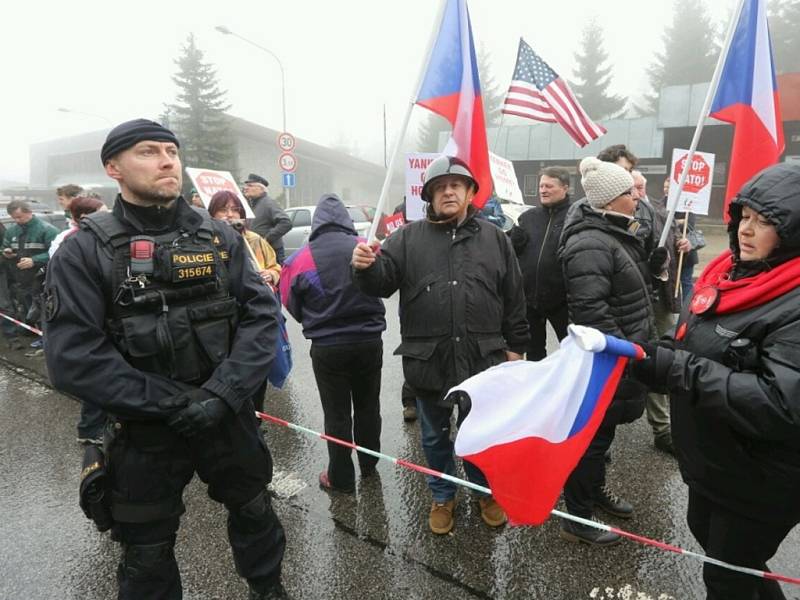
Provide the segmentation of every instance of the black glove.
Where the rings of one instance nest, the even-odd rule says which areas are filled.
[[[648,260],[650,272],[653,276],[658,276],[662,274],[667,267],[669,258],[669,254],[666,247],[661,246],[654,249],[651,253]]]
[[[228,406],[221,398],[206,390],[201,388],[192,390],[166,398],[159,402],[159,407],[167,411],[176,411],[167,420],[167,425],[185,437],[192,437],[218,425],[226,415],[231,412]]]
[[[667,346],[657,343],[639,343],[645,352],[646,356],[643,360],[635,360],[630,363],[630,372],[632,377],[652,390],[659,393],[665,393],[667,389],[667,376],[674,359],[674,351]]]
[[[518,226],[514,226],[508,233],[511,242],[515,252],[518,256],[523,251],[529,240],[529,236],[527,231]]]

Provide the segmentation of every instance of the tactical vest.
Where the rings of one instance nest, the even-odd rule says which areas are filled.
[[[215,369],[229,354],[238,321],[238,302],[230,296],[226,250],[217,247],[220,239],[214,233],[210,217],[205,216],[199,229],[192,234],[181,229],[152,237],[131,234],[126,225],[110,212],[98,212],[85,216],[80,227],[90,231],[100,240],[105,253],[112,258],[111,302],[108,307],[106,327],[114,345],[131,365],[139,370],[158,374],[186,383],[198,384],[207,380]],[[132,242],[149,244],[152,250],[150,261],[131,251]]]

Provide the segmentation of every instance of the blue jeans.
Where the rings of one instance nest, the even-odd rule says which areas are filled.
[[[686,261],[682,266],[680,275],[680,279],[682,294],[682,305],[684,306],[690,301],[693,291],[693,278],[694,264],[688,264]]]
[[[433,399],[425,399],[417,398],[417,406],[418,418],[420,424],[423,449],[430,468],[452,476],[455,472],[454,445],[450,435],[450,419],[453,409],[439,406]],[[456,492],[456,484],[438,477],[428,475],[426,479],[434,500],[441,503],[454,499]],[[479,469],[467,461],[463,461],[464,470],[469,481],[478,485],[489,487],[486,478]],[[459,410],[457,424],[460,425],[468,413]]]

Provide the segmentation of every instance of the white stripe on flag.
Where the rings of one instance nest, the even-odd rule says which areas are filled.
[[[573,101],[560,86],[557,85],[558,79],[545,88],[544,93],[557,113],[577,134],[582,142],[586,144],[592,139],[584,124],[574,109]]]
[[[455,443],[456,453],[460,456],[474,454],[493,446],[512,442],[530,437],[538,437],[556,444],[567,439],[582,406],[591,379],[594,353],[582,350],[569,335],[561,343],[559,350],[539,362],[517,361],[502,363],[468,379],[449,391],[465,390],[473,400],[470,416],[461,427]]]

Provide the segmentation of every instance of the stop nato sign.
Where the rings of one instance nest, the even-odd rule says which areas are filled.
[[[693,157],[692,164],[686,179],[684,187],[684,192],[697,193],[708,185],[711,180],[711,168],[702,155],[696,154]],[[678,162],[675,169],[673,169],[673,180],[677,184],[685,166],[688,154],[682,157]]]
[[[198,191],[209,197],[213,196],[216,192],[224,190],[232,192],[238,195],[239,191],[234,181],[233,181],[214,172],[204,171],[195,176],[195,181]]]

